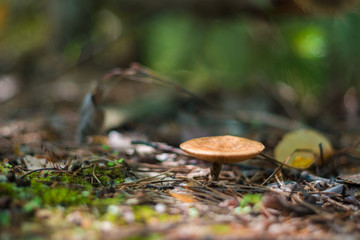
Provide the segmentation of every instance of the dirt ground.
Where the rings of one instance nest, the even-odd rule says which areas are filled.
[[[82,145],[75,141],[79,122],[84,121],[84,113],[80,113],[80,102],[60,102],[54,105],[45,103],[39,106],[26,104],[29,96],[19,96],[4,103],[0,125],[0,219],[1,239],[358,239],[360,230],[359,201],[359,189],[360,183],[358,133],[348,118],[339,118],[332,112],[318,114],[310,121],[312,129],[323,132],[335,148],[325,162],[316,162],[311,167],[300,169],[283,165],[273,158],[275,148],[284,134],[299,128],[299,123],[283,116],[263,112],[259,114],[255,111],[241,112],[235,117],[218,109],[202,107],[201,112],[190,108],[190,114],[182,110],[199,105],[194,99],[190,103],[176,98],[169,101],[177,107],[165,111],[161,104],[160,109],[120,123],[115,127],[92,134],[84,133]],[[219,181],[209,182],[209,164],[186,154],[178,147],[182,141],[201,135],[217,135],[229,127],[231,117],[230,127],[237,126],[246,127],[245,137],[260,141],[266,146],[264,154],[240,163],[224,164]],[[90,91],[91,100],[90,107],[98,108],[95,97],[103,90]],[[269,105],[277,104],[272,96],[262,95]],[[258,94],[241,100],[258,101]],[[326,160],[320,155],[320,161]]]

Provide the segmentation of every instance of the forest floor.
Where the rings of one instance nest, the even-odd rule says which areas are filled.
[[[357,136],[345,131],[339,138],[340,131],[328,132],[332,139],[341,138],[343,142],[329,159],[326,166],[318,166],[304,170],[285,168],[261,156],[240,164],[224,164],[219,181],[208,184],[209,164],[184,154],[178,147],[165,142],[155,142],[150,135],[146,139],[140,131],[111,131],[106,135],[91,137],[85,145],[74,144],[74,130],[78,121],[77,112],[64,109],[56,118],[37,113],[26,112],[19,118],[4,117],[0,123],[0,239],[330,239],[360,239],[360,175],[356,174],[358,170],[359,153],[355,140]],[[264,141],[266,154],[273,155],[274,137],[280,134],[272,127],[264,127],[256,136]],[[349,174],[340,176],[340,172]]]

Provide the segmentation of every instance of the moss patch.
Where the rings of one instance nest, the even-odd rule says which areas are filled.
[[[108,167],[101,169],[96,165],[93,167],[85,168],[75,173],[70,171],[56,170],[47,170],[36,172],[32,172],[23,179],[19,175],[15,176],[17,180],[13,183],[8,181],[6,174],[14,169],[4,166],[3,162],[0,166],[0,181],[0,197],[5,196],[10,199],[12,205],[16,200],[17,206],[21,207],[24,212],[31,212],[35,209],[43,207],[49,207],[62,206],[67,207],[72,206],[85,205],[98,208],[101,212],[105,212],[101,209],[108,204],[119,204],[123,202],[124,198],[121,194],[115,193],[115,189],[110,189],[114,183],[120,183],[124,182],[124,177],[123,168],[120,164],[114,167]],[[16,184],[27,180],[29,187],[22,184]]]

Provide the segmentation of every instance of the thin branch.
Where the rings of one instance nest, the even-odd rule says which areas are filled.
[[[94,178],[95,178],[100,185],[103,185],[99,179],[97,177],[95,173],[95,170],[96,166],[94,163],[92,174]]]
[[[276,174],[282,169],[282,165],[279,165],[271,175],[265,180],[264,179],[263,183],[260,185],[263,186]]]
[[[39,168],[41,169],[36,169],[29,172],[21,176],[20,179],[21,179],[35,172],[37,172],[47,170],[57,170],[61,172],[65,172],[60,169],[56,168]]]

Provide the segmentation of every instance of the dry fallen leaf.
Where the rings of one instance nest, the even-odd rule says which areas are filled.
[[[304,129],[293,131],[284,135],[282,139],[274,149],[274,154],[276,159],[289,165],[296,168],[305,169],[311,166],[315,162],[316,158],[320,160],[320,148],[319,146],[321,143],[323,155],[323,160],[325,160],[332,154],[333,150],[332,146],[330,142],[327,138],[317,131]]]
[[[46,157],[37,156],[25,155],[23,159],[24,162],[27,168],[27,170],[35,170],[40,169],[46,167],[48,162],[46,158]]]
[[[193,203],[197,201],[195,200],[193,195],[189,193],[183,192],[171,191],[169,192],[171,196],[180,201],[186,203]]]
[[[98,84],[92,91],[86,95],[83,101],[80,111],[80,117],[77,128],[76,138],[78,143],[86,143],[86,137],[99,133],[103,125],[104,119],[104,112],[101,106],[102,101],[103,89],[101,84]]]

